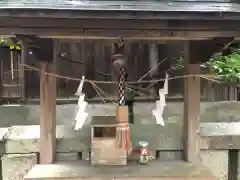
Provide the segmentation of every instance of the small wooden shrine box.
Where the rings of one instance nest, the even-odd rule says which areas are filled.
[[[126,165],[127,163],[127,153],[125,149],[120,149],[116,148],[116,117],[114,116],[96,116],[92,118],[91,139],[91,161],[92,165]]]

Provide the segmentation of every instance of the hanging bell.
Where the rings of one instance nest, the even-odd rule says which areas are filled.
[[[124,56],[121,54],[114,54],[112,57],[112,61],[113,65],[119,67],[119,68],[124,67],[125,63]]]
[[[119,38],[118,42],[114,43],[114,52],[112,56],[112,61],[113,65],[118,67],[119,68],[123,67],[125,64],[125,59],[123,53],[124,55],[124,43],[122,38]]]

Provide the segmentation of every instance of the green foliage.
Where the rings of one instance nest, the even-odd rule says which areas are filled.
[[[180,58],[175,58],[176,63],[171,67],[171,70],[174,71],[179,71],[183,69],[184,67],[184,58],[182,57],[178,57]]]
[[[213,55],[211,59],[205,63],[201,64],[201,68],[209,71],[215,75],[218,79],[229,82],[240,82],[240,49],[231,49],[231,53],[230,54],[225,56],[221,53],[217,53]],[[174,70],[174,71],[183,69],[184,65],[184,61],[183,57],[181,57],[176,60],[176,64],[170,69]]]
[[[15,44],[11,44],[8,39],[4,38],[1,37],[0,40],[0,45],[4,45],[9,46],[10,50],[19,50],[17,51],[21,50],[21,47],[19,42],[18,42]]]
[[[218,77],[219,78],[224,80],[228,82],[239,82],[240,80],[240,49],[231,49],[231,53],[229,55],[225,56],[224,56],[220,53],[215,54],[210,61],[206,62],[203,67],[204,67],[208,68],[211,72],[215,73]]]
[[[0,44],[3,45],[7,45],[8,44],[8,40],[3,38],[0,39]]]

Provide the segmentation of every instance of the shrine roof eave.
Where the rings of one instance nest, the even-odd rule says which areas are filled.
[[[26,18],[30,17],[33,18],[47,18],[52,19],[57,18],[72,19],[70,18],[79,19],[124,19],[130,19],[135,20],[133,19],[146,20],[185,20],[240,20],[240,13],[234,12],[181,12],[173,11],[175,12],[161,11],[156,12],[150,11],[118,11],[110,10],[106,11],[100,10],[70,10],[42,9],[3,9],[0,8],[0,17],[18,17]]]
[[[69,1],[65,1],[58,3],[50,3],[53,1],[40,2],[40,0],[35,1],[30,3],[21,3],[25,1],[18,2],[17,0],[12,0],[13,2],[9,1],[8,3],[0,2],[0,16],[36,17],[59,18],[107,18],[130,19],[186,19],[190,20],[194,19],[209,20],[240,20],[240,4],[236,3],[229,3],[223,2],[219,3],[213,2],[198,2],[200,1],[192,2],[170,2],[142,1],[138,2],[128,1],[103,1],[90,1],[87,3],[78,3],[74,4],[75,1]],[[81,1],[76,1],[77,2],[83,2]]]
[[[4,9],[8,8],[9,9],[42,9],[75,10],[100,10],[109,11],[107,10],[116,11],[153,11],[158,12],[162,11],[169,12],[176,12],[174,11],[181,12],[240,12],[240,4],[233,1],[221,0],[200,0],[202,1],[196,0],[195,1],[189,0],[176,0],[172,1],[164,0],[159,1],[155,0],[145,0],[140,1],[134,0],[125,1],[121,1],[101,0],[103,1],[95,0],[36,0],[32,1],[24,0],[4,0],[0,2],[0,8]]]

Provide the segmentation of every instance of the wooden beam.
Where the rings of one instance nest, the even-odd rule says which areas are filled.
[[[167,30],[167,29],[183,31],[184,30],[197,31],[226,30],[240,30],[240,25],[234,21],[204,21],[200,20],[196,21],[191,20],[185,21],[187,20],[145,20],[139,20],[105,19],[94,18],[90,19],[71,19],[65,18],[57,19],[51,18],[53,19],[47,18],[29,18],[31,17],[26,18],[18,17],[12,18],[0,17],[0,23],[1,27],[11,27],[32,28],[36,28],[43,29],[41,28],[70,29],[106,29],[110,30],[114,28],[115,29],[143,30]]]
[[[199,38],[210,38],[223,36],[224,37],[231,37],[238,36],[240,35],[240,31],[228,30],[230,31],[214,30],[208,30],[204,31],[198,30],[181,30],[163,29],[159,29],[155,30],[155,29],[150,30],[144,29],[140,30],[134,29],[85,29],[85,36],[99,36],[114,37],[118,36],[127,37],[134,39],[138,39],[150,37],[148,38],[154,38],[159,39],[157,38],[164,39],[166,38],[171,39],[184,39],[188,38],[192,39]]]
[[[47,38],[52,37],[50,38],[65,39],[111,39],[109,40],[116,39],[120,36],[127,40],[201,40],[208,39],[216,37],[239,37],[240,35],[240,31],[217,31],[219,30],[211,31],[201,31],[179,30],[145,30],[115,29],[87,29],[82,33],[78,30],[79,32],[72,30],[72,33],[64,31],[62,28],[62,32],[59,32],[59,30],[53,31],[56,33],[52,34],[51,35],[49,30],[47,35],[43,35],[45,34],[40,35],[41,38]],[[1,28],[0,31],[1,33]]]
[[[160,42],[168,40],[205,40],[213,37],[214,36],[208,37],[200,37],[194,36],[196,37],[191,36],[173,37],[165,37],[157,36],[153,37],[149,36],[140,36],[136,37],[132,36],[122,36],[120,35],[122,34],[119,34],[115,36],[104,36],[106,35],[100,36],[79,36],[77,35],[73,36],[63,35],[58,36],[50,35],[43,35],[38,37],[43,38],[52,38],[56,39],[73,40],[71,39],[80,40],[111,40],[109,41],[117,40],[117,36],[118,38],[120,36],[124,38],[125,40],[136,41],[144,40],[145,41],[160,41]]]
[[[203,20],[208,20],[208,21],[212,20],[216,21],[229,20],[229,21],[234,20],[239,20],[240,18],[238,14],[234,12],[221,12],[221,14],[217,12],[216,13],[210,12],[192,12],[186,11],[188,12],[179,11],[181,12],[161,11],[158,12],[154,11],[151,12],[147,11],[118,11],[120,10],[112,11],[104,10],[100,11],[78,10],[80,11],[69,9],[60,10],[40,9],[37,10],[33,9],[29,9],[25,10],[21,9],[1,9],[0,13],[0,17],[7,18],[21,17],[22,18],[34,18],[57,19],[61,19],[65,18],[72,19],[86,19],[88,20],[93,18],[98,19],[104,19],[127,20],[139,20],[137,19],[146,20],[188,20],[186,21],[192,20],[196,20],[194,21],[201,20],[203,23]]]
[[[240,31],[201,31],[179,30],[130,30],[124,29],[126,30],[112,29],[110,30],[106,29],[102,30],[98,29],[85,29],[84,34],[82,31],[82,33],[78,30],[79,32],[72,30],[73,33],[62,30],[62,32],[58,32],[61,30],[56,30],[54,34],[51,33],[51,31],[48,31],[48,34],[42,34],[42,32],[41,31],[39,37],[44,38],[69,39],[90,39],[88,40],[95,39],[99,39],[99,40],[103,39],[107,39],[111,40],[116,39],[120,36],[127,40],[203,40],[212,38],[217,37],[240,37]],[[1,33],[1,28],[0,31]]]
[[[45,38],[68,39],[85,39],[94,40],[92,39],[99,40],[105,39],[111,40],[116,39],[120,36],[127,40],[201,40],[208,39],[216,37],[240,37],[240,31],[236,30],[208,30],[204,31],[198,30],[165,30],[161,29],[157,30],[151,29],[153,30],[144,29],[140,30],[124,29],[121,30],[117,29],[90,29],[68,28],[47,28],[49,27],[43,28],[33,27],[29,28],[9,27],[10,28],[4,27],[0,27],[0,34],[9,36],[10,35],[26,34],[29,35],[36,35],[41,38]]]
[[[146,19],[139,20],[131,19],[101,19],[97,18],[85,19],[73,19],[63,18],[53,19],[55,18],[31,17],[2,17],[0,15],[0,34],[4,35],[25,34],[43,36],[50,38],[77,39],[101,39],[112,39],[120,36],[131,39],[143,40],[150,39],[154,40],[163,39],[205,39],[215,37],[240,37],[240,25],[234,21],[214,21],[172,20],[158,20],[154,19],[150,20]]]
[[[41,109],[40,118],[40,163],[43,164],[48,164],[53,163],[55,158],[56,144],[56,77],[46,74],[47,73],[54,73],[56,70],[55,64],[55,60],[54,58],[53,62],[41,61],[40,63],[41,67],[40,78],[40,111]]]
[[[191,76],[184,79],[184,132],[184,146],[185,160],[189,162],[199,162],[200,153],[199,138],[200,140],[199,134],[199,130],[200,118],[199,120],[200,112],[200,77],[195,77]],[[191,64],[196,62],[197,61],[193,62],[194,58],[197,58],[199,52],[198,51],[197,53],[198,49],[194,41],[187,41],[186,43],[185,41],[185,73],[188,74],[200,74],[200,64]]]

